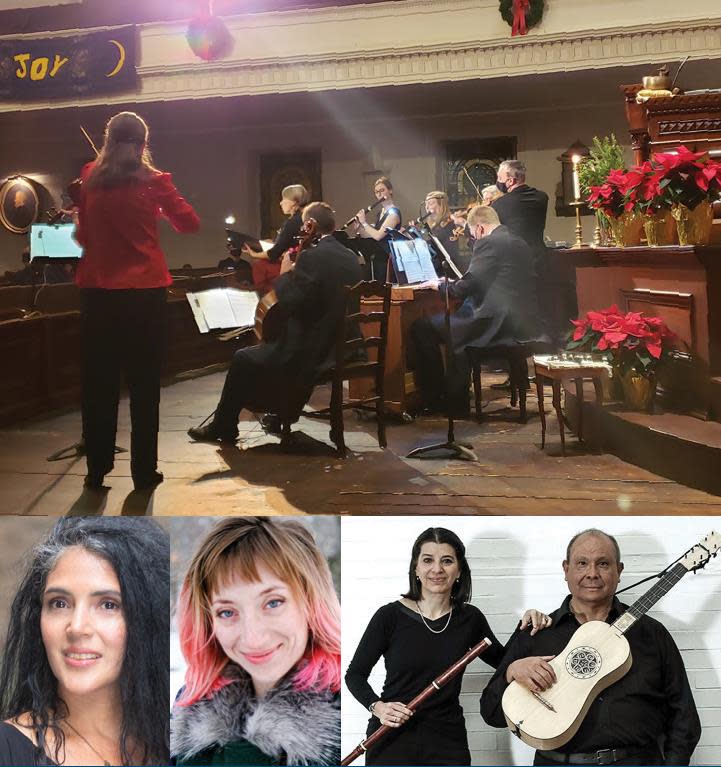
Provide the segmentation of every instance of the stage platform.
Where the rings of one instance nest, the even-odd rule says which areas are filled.
[[[476,464],[442,460],[428,461],[406,460],[405,453],[420,443],[445,439],[446,423],[442,418],[423,418],[409,424],[392,424],[388,431],[388,449],[381,451],[376,444],[374,423],[357,420],[351,412],[346,417],[346,440],[351,453],[345,461],[337,458],[328,438],[328,424],[304,417],[294,429],[304,432],[304,454],[283,454],[275,438],[267,437],[251,417],[241,422],[241,443],[232,449],[190,442],[185,430],[214,409],[225,374],[220,372],[164,386],[161,400],[160,467],[167,479],[152,493],[133,493],[127,452],[117,456],[115,471],[105,479],[111,490],[102,494],[83,490],[85,461],[78,458],[49,463],[46,457],[80,437],[80,413],[74,411],[5,428],[0,431],[0,513],[27,515],[97,514],[120,515],[365,514],[401,515],[416,514],[564,515],[665,514],[709,515],[721,512],[721,497],[680,484],[627,462],[610,453],[600,454],[568,434],[566,458],[561,457],[555,418],[550,418],[546,451],[540,451],[540,423],[535,395],[528,399],[529,423],[521,425],[506,396],[498,395],[485,409],[486,420],[481,424],[469,420],[457,424],[457,437],[472,442],[480,461]],[[118,445],[129,446],[127,401],[121,404]],[[327,402],[328,390],[318,389],[312,402],[319,406]],[[484,384],[501,380],[501,376],[484,375]]]

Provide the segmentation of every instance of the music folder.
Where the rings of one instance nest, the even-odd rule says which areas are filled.
[[[437,275],[433,264],[429,247],[425,240],[418,238],[413,239],[397,239],[389,242],[396,280],[399,285],[409,285],[437,279]]]
[[[30,248],[30,254],[31,260],[40,259],[56,262],[76,262],[82,257],[83,253],[81,246],[76,242],[73,236],[76,226],[72,223],[65,224],[35,224],[31,225]]]
[[[201,333],[207,333],[213,330],[237,328],[249,328],[254,326],[256,309],[258,304],[258,297],[254,291],[245,291],[233,288],[216,288],[198,292],[188,292],[186,296],[189,303],[198,328]]]
[[[254,236],[226,228],[226,241],[231,244],[240,249],[246,245],[252,250],[258,252],[266,252],[273,247],[273,243],[266,240],[260,240]]]

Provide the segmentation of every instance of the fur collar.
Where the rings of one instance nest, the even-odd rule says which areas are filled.
[[[329,692],[321,693],[294,690],[288,676],[283,680],[261,700],[255,700],[248,675],[235,665],[229,665],[224,675],[235,680],[213,695],[190,706],[174,706],[171,722],[171,752],[173,757],[185,760],[209,748],[220,749],[235,741],[246,740],[277,761],[289,765],[332,765],[340,763],[340,720],[339,697]]]

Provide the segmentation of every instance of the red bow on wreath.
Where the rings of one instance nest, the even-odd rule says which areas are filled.
[[[512,36],[519,35],[527,35],[526,14],[530,6],[530,0],[513,0],[513,13]]]

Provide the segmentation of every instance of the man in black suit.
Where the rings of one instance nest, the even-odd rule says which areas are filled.
[[[446,343],[445,317],[441,314],[419,320],[411,328],[416,353],[415,374],[422,393],[424,408],[431,411],[449,410],[455,415],[463,416],[469,412],[469,365],[466,354],[466,347],[488,348],[496,346],[547,340],[537,303],[536,283],[532,251],[525,242],[500,223],[498,216],[490,206],[476,206],[468,214],[468,227],[475,240],[471,262],[462,279],[448,285],[450,298],[462,300],[462,305],[451,316],[452,351],[454,364],[445,377],[440,346]],[[440,281],[426,283],[427,287],[443,291],[446,285]]]
[[[284,257],[280,275],[273,284],[281,311],[288,319],[280,340],[239,350],[234,355],[215,414],[207,425],[188,429],[189,436],[196,441],[215,442],[234,442],[237,438],[239,413],[244,408],[257,412],[283,413],[295,421],[309,397],[320,372],[332,363],[337,317],[343,309],[341,287],[356,284],[362,277],[357,255],[340,244],[332,235],[335,229],[335,219],[331,207],[322,202],[312,202],[303,209],[303,223],[315,219],[321,238],[316,245],[301,252],[294,266],[288,256]]]
[[[513,233],[524,239],[534,252],[537,265],[542,265],[542,257],[545,250],[544,233],[548,202],[547,194],[526,184],[526,165],[518,160],[508,160],[501,163],[497,175],[497,186],[504,194],[492,202],[492,206],[498,215],[501,223]]]

